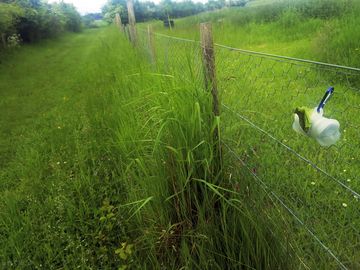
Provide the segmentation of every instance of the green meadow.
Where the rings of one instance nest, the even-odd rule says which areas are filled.
[[[225,173],[242,187],[250,190],[255,186],[262,186],[272,198],[270,203],[253,193],[269,217],[282,229],[291,249],[299,261],[300,268],[323,269],[335,269],[342,268],[355,269],[359,268],[358,237],[360,227],[358,193],[360,189],[358,180],[359,170],[358,162],[359,150],[359,120],[357,116],[359,108],[360,72],[352,70],[258,55],[215,46],[217,77],[220,100],[223,104],[221,118],[223,144],[227,159],[234,163]],[[161,22],[152,22],[156,33],[199,41],[199,23],[208,21],[212,22],[215,43],[237,48],[355,67],[359,67],[359,39],[356,39],[359,20],[356,13],[360,9],[356,1],[277,1],[269,5],[262,4],[236,9],[228,9],[176,20],[174,29],[164,29]],[[335,86],[335,94],[324,109],[326,117],[337,119],[341,126],[341,139],[335,146],[324,148],[317,144],[315,140],[301,136],[292,130],[293,111],[298,106],[316,107],[329,86]],[[189,51],[194,55],[191,66],[201,67],[198,44],[179,40],[172,40],[155,34],[155,45],[157,49],[158,65],[171,72],[182,70],[181,76],[192,77],[185,73]],[[275,216],[278,208],[273,209],[274,200],[282,211],[281,218]],[[251,186],[241,185],[242,179],[252,179]],[[233,172],[234,168],[242,170],[239,175]]]
[[[102,28],[22,48],[6,58],[1,65],[1,212],[1,267],[7,269],[127,269],[140,268],[144,269],[175,268],[223,268],[229,265],[250,265],[260,268],[291,264],[285,257],[285,251],[275,239],[274,230],[270,230],[265,218],[253,214],[251,207],[240,203],[240,195],[215,184],[220,181],[219,162],[214,159],[212,131],[217,122],[211,116],[211,101],[204,89],[196,87],[196,81],[181,82],[168,74],[155,72],[140,52],[136,52],[116,28]]]
[[[208,12],[193,16],[175,20],[175,27],[171,29],[164,28],[162,22],[158,21],[152,22],[155,32],[192,39],[199,39],[198,26],[200,22],[212,22],[215,42],[233,47],[281,55],[301,58],[354,67],[360,67],[360,38],[358,29],[359,21],[358,15],[360,8],[360,2],[351,0],[293,0],[285,1],[281,0],[273,1],[269,0],[263,1],[251,1],[246,8],[230,8],[212,12]]]
[[[187,42],[154,35],[156,61],[152,63],[144,24],[138,24],[138,48],[133,48],[123,33],[113,26],[89,30],[13,50],[1,56],[0,75],[0,269],[356,269],[360,268],[359,235],[360,226],[359,205],[359,132],[360,72],[250,54],[215,46],[216,71],[221,107],[221,117],[213,116],[211,95],[205,88],[200,46],[195,42]],[[331,2],[328,9],[305,8],[296,4],[289,6],[276,2],[269,6],[255,3],[247,8],[228,9],[175,20],[175,29],[164,29],[161,22],[153,22],[155,32],[173,36],[199,40],[199,22],[213,21],[215,43],[246,49],[358,67],[360,62],[356,3],[351,1]],[[337,119],[341,126],[341,139],[336,145],[326,148],[292,130],[293,112],[297,106],[316,107],[328,86],[335,86],[335,95],[324,108],[326,117]],[[213,136],[215,130],[220,130],[219,139]]]

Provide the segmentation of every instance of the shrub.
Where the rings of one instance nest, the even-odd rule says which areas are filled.
[[[7,46],[10,48],[15,48],[20,47],[21,42],[21,38],[19,34],[14,34],[10,36],[7,39]]]

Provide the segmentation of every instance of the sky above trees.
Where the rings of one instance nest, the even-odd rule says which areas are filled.
[[[64,0],[64,2],[68,3],[72,3],[82,15],[89,13],[94,13],[101,12],[101,8],[105,5],[107,1],[105,0]],[[206,0],[193,0],[193,2],[206,2]],[[159,0],[151,0],[151,2],[158,3],[161,1]],[[48,2],[57,2],[60,0],[51,0]]]
[[[64,2],[68,3],[72,3],[82,15],[89,13],[94,13],[101,12],[101,8],[105,5],[107,1],[105,0],[64,0]],[[48,2],[57,2],[60,0],[51,0]]]

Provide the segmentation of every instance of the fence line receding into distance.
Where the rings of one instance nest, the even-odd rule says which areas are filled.
[[[213,79],[218,91],[213,102],[219,104],[218,113],[214,107],[214,114],[221,114],[221,137],[224,153],[234,164],[234,170],[240,171],[240,176],[252,177],[266,192],[279,207],[268,210],[270,215],[277,215],[280,207],[288,213],[290,218],[281,216],[286,228],[293,230],[292,247],[304,267],[317,267],[319,257],[329,256],[328,269],[360,269],[360,213],[359,209],[360,189],[360,117],[356,117],[360,112],[360,69],[234,48],[215,43],[211,49],[214,56]],[[170,74],[181,80],[191,80],[200,87],[209,89],[209,74],[204,65],[204,42],[154,33],[150,27],[145,30],[138,27],[136,49],[142,52],[156,70],[165,74]],[[328,148],[321,147],[316,141],[297,134],[292,130],[293,112],[296,107],[301,106],[316,107],[328,86],[335,86],[334,97],[325,108],[325,115],[338,120],[341,124],[341,140],[335,145]],[[229,171],[229,180],[236,182]],[[304,251],[314,251],[309,255]]]

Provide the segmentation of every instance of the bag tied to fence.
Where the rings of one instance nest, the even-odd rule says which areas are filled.
[[[300,107],[296,108],[294,112],[294,116],[293,129],[297,132],[315,139],[321,146],[327,147],[332,145],[336,143],[340,138],[340,123],[336,120],[327,118],[323,116],[324,112],[323,107],[324,109],[325,104],[333,93],[335,88],[331,87],[326,92],[318,107],[313,109],[305,107]]]

